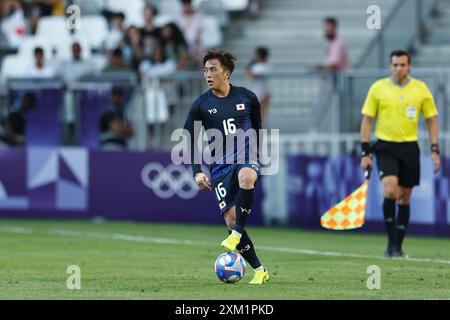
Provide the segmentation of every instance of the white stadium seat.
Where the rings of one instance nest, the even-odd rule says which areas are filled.
[[[80,26],[81,24],[81,29],[76,31],[76,35],[86,39],[92,49],[101,49],[103,46],[107,36],[109,32],[108,29],[108,24],[106,20],[103,16],[82,16]]]
[[[165,0],[160,3],[159,10],[160,15],[165,15],[174,16],[178,15],[182,8],[182,7],[179,0]]]
[[[213,16],[217,18],[219,22],[221,27],[226,27],[229,22],[228,12],[225,9],[222,1],[220,0],[202,0],[198,1],[198,7],[197,9],[204,14],[207,15]]]
[[[201,36],[201,44],[202,48],[208,49],[215,48],[221,45],[223,40],[223,37],[219,22],[217,18],[210,16],[204,16],[204,21]]]
[[[226,10],[229,11],[245,11],[249,4],[249,0],[222,0],[223,5]]]
[[[174,16],[172,15],[166,15],[158,14],[154,19],[154,25],[157,27],[162,27],[167,24],[174,21]]]
[[[2,62],[1,75],[0,77],[3,82],[7,78],[22,77],[26,75],[26,66],[32,61],[31,58],[27,60],[19,55],[15,54],[16,55],[9,55],[5,56]]]
[[[66,24],[66,19],[62,16],[51,16],[49,17],[44,17],[40,18],[38,24],[36,32],[36,37],[43,37],[49,39],[52,43],[56,43],[59,41],[66,39],[71,36],[68,28]]]
[[[145,4],[144,0],[106,0],[107,8],[112,11],[117,12],[123,12],[126,17],[125,23],[127,26],[134,25],[141,28],[144,24],[144,12]]]

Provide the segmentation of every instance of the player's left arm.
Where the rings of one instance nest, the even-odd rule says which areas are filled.
[[[437,116],[433,116],[432,118],[425,118],[429,133],[429,137],[431,145],[431,152],[432,159],[435,164],[434,170],[434,173],[436,173],[440,170],[441,166],[441,163],[439,153],[439,129],[438,118]]]
[[[425,97],[422,106],[422,110],[426,123],[428,129],[431,146],[431,154],[433,162],[435,163],[434,172],[435,173],[439,171],[441,167],[441,162],[439,154],[439,131],[438,114],[434,99],[429,89],[425,85]]]

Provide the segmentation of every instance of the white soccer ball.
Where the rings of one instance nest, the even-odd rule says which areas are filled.
[[[246,268],[246,264],[244,260],[240,254],[235,252],[225,252],[218,256],[215,262],[215,272],[218,279],[226,283],[235,283],[239,281],[244,275]]]

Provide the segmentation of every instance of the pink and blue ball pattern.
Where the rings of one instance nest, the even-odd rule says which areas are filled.
[[[246,265],[244,260],[240,254],[233,252],[227,252],[222,254],[216,259],[215,264],[215,272],[218,279],[226,283],[235,283],[239,281],[243,276],[246,269]]]

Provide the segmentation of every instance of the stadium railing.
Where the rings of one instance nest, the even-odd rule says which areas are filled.
[[[373,70],[350,70],[337,77],[336,81],[328,74],[307,72],[303,70],[274,71],[267,75],[267,85],[272,94],[267,123],[269,128],[280,129],[280,134],[290,141],[306,139],[313,144],[315,140],[319,146],[321,134],[330,135],[330,142],[340,138],[342,142],[331,144],[331,148],[325,147],[315,147],[323,149],[323,153],[335,154],[341,152],[347,152],[352,149],[351,134],[359,132],[361,118],[360,110],[370,85],[378,79],[388,75],[387,71]],[[201,72],[181,72],[159,78],[144,78],[140,84],[135,77],[122,78],[133,90],[129,97],[128,114],[136,133],[130,144],[131,149],[144,151],[149,149],[168,150],[176,143],[170,140],[171,132],[183,126],[190,107],[195,99],[207,89]],[[450,70],[437,70],[413,69],[412,76],[426,82],[434,96],[439,110],[440,128],[442,132],[449,132],[450,121],[448,112],[449,102],[448,81],[450,77]],[[85,91],[94,92],[98,99],[106,102],[109,87],[118,80],[108,75],[88,79],[68,84],[62,88],[65,97],[69,96],[78,113],[79,93]],[[0,89],[0,98],[2,117],[6,114],[9,107],[8,88],[12,82],[8,80],[9,85]],[[242,71],[236,71],[232,79],[232,83],[253,89],[253,83],[247,80]],[[63,131],[63,141],[76,141],[72,145],[77,143],[76,139],[64,139],[65,135]],[[420,124],[420,130],[425,131],[425,127],[423,120]],[[33,87],[38,88],[38,82]],[[79,135],[78,128],[75,135]]]
[[[381,78],[390,76],[388,70],[360,69],[353,69],[342,74],[339,80],[339,96],[340,132],[358,132],[361,119],[360,109],[363,104],[368,91],[372,83]],[[445,131],[450,131],[449,99],[448,82],[450,75],[450,69],[418,69],[412,68],[411,76],[426,83],[433,95],[439,112],[439,118],[440,130]],[[421,117],[418,127],[422,130],[426,130],[425,123]]]

